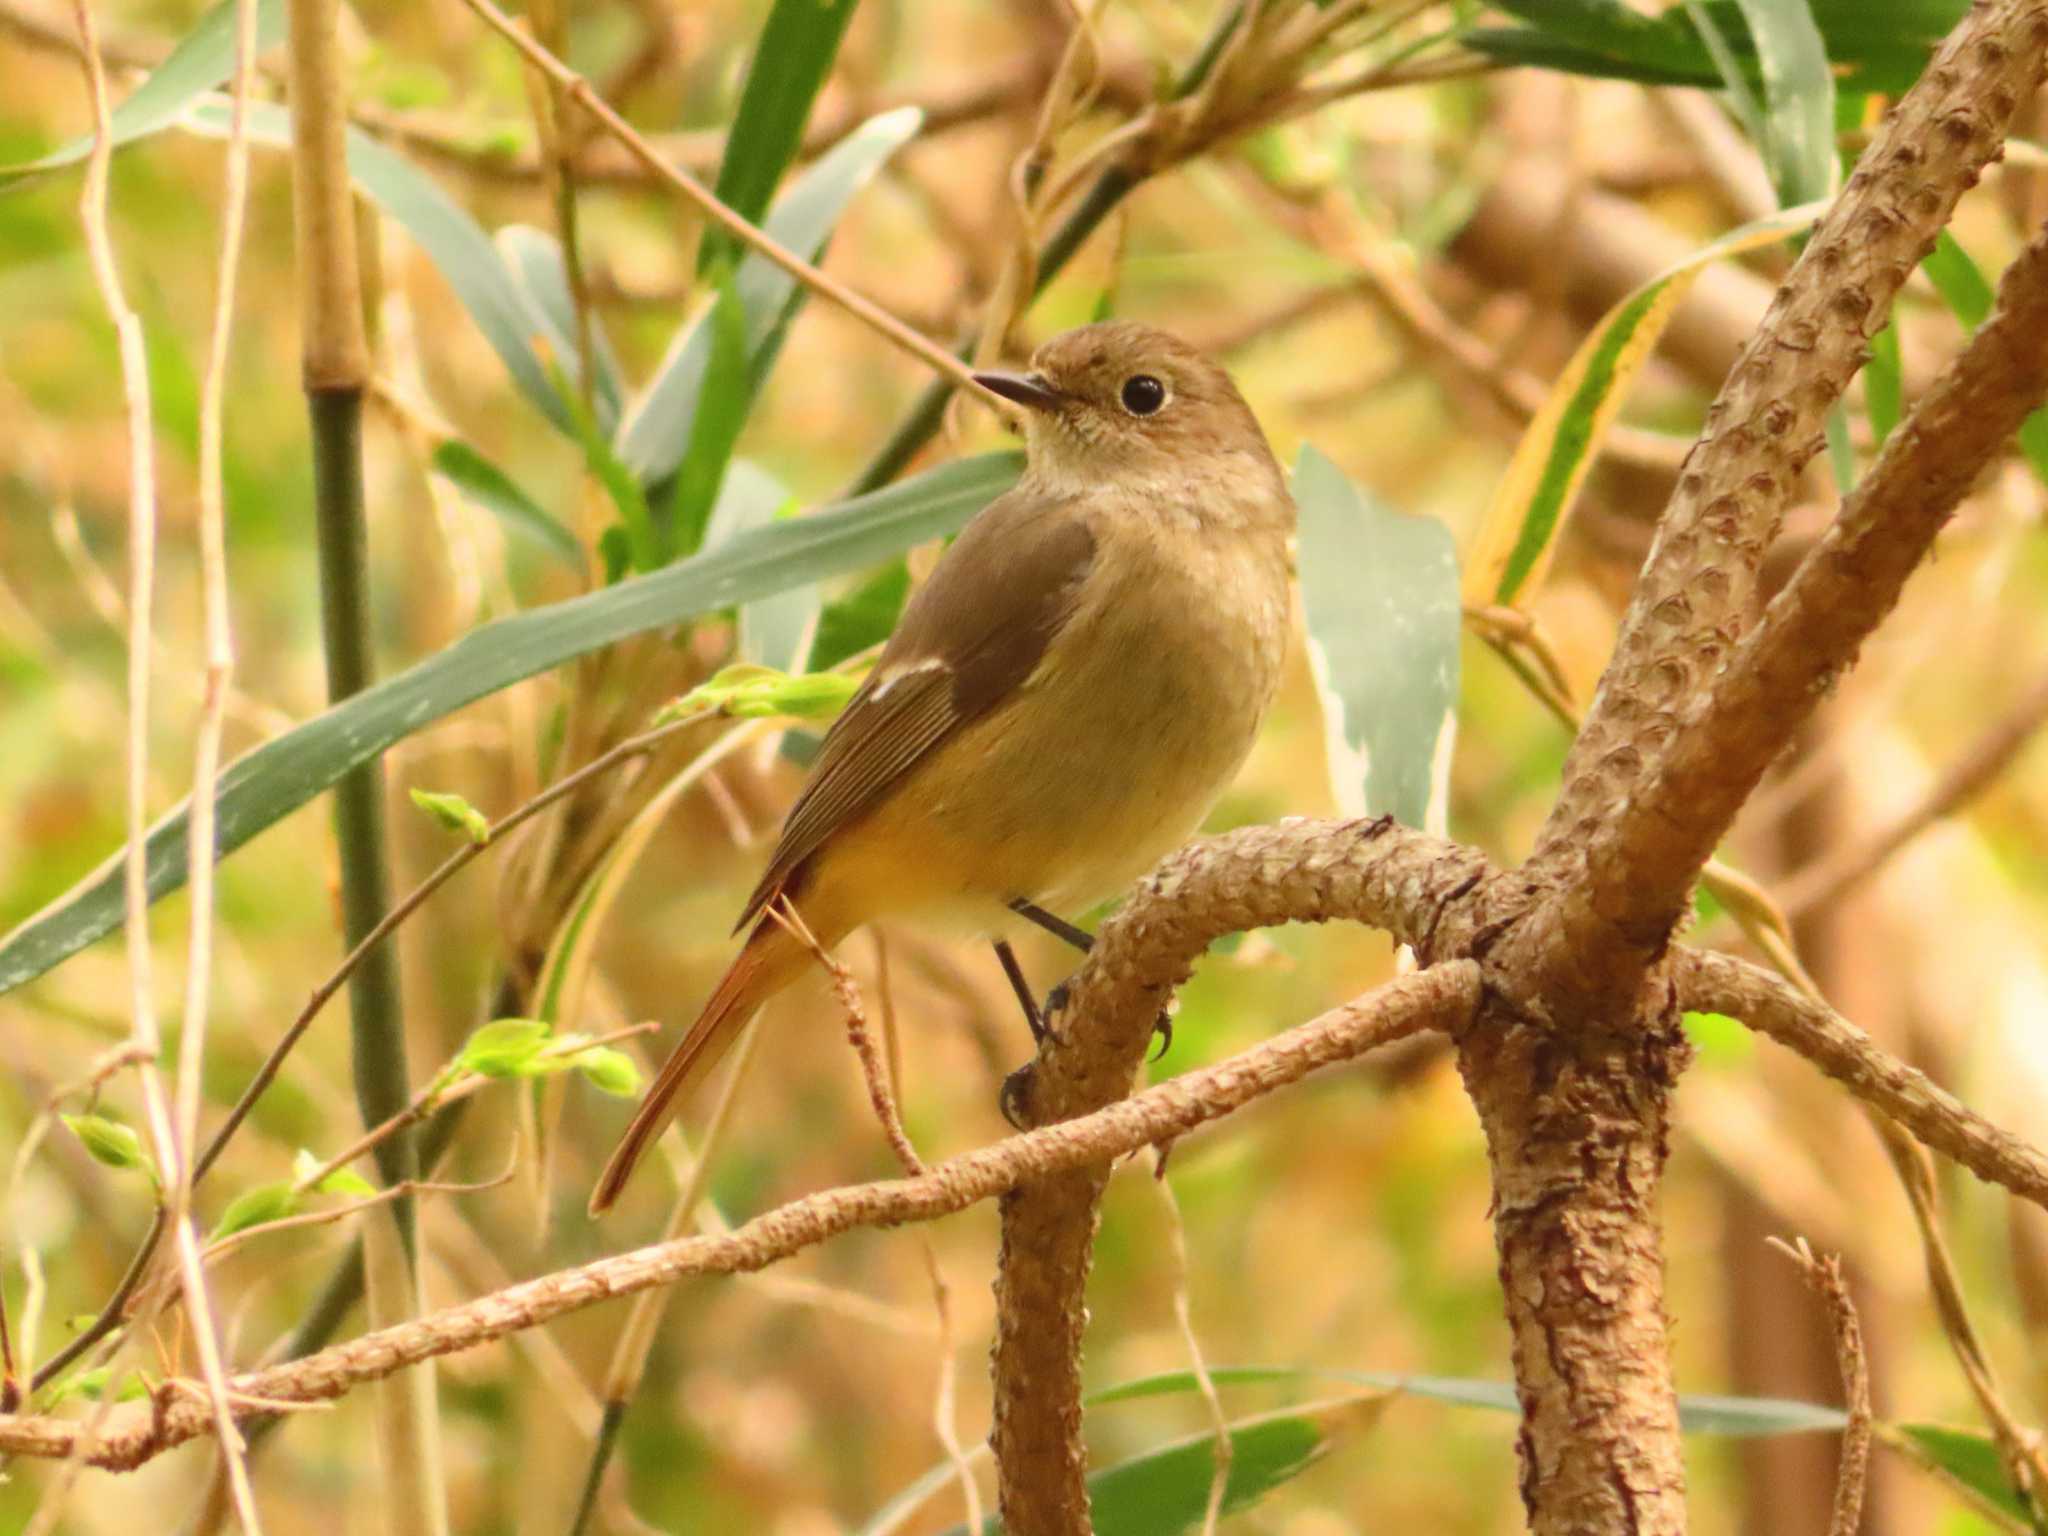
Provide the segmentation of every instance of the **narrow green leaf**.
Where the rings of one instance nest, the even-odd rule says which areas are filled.
[[[776,0],[754,54],[715,187],[718,198],[749,221],[758,224],[781,178],[797,154],[813,102],[830,71],[857,0]],[[734,240],[721,230],[707,228],[699,249],[699,276],[738,259]]]
[[[1710,64],[1704,57],[1697,38],[1681,15],[1649,16],[1615,0],[1496,0],[1497,9],[1529,23],[1546,42],[1621,66],[1629,65],[1698,82],[1715,78]],[[1483,34],[1473,34],[1471,41],[1477,47]]]
[[[511,478],[471,446],[457,439],[448,439],[435,448],[431,462],[434,471],[444,477],[466,497],[499,519],[506,527],[549,551],[578,573],[583,569],[583,550],[571,531],[531,499]]]
[[[592,1046],[572,1057],[574,1067],[598,1090],[610,1096],[628,1099],[636,1098],[642,1090],[642,1074],[632,1058],[614,1048]]]
[[[644,486],[620,458],[581,399],[568,386],[558,367],[551,362],[546,366],[569,419],[571,433],[583,450],[587,469],[598,480],[618,514],[632,568],[648,572],[668,563],[665,541],[657,527]]]
[[[353,1198],[371,1198],[378,1192],[363,1176],[344,1166],[336,1169],[311,1187],[317,1193],[347,1196]],[[308,1149],[301,1148],[295,1155],[293,1166],[294,1182],[302,1181],[321,1166],[323,1162]]]
[[[1298,1383],[1317,1386],[1335,1383],[1426,1398],[1455,1405],[1513,1414],[1521,1411],[1513,1384],[1503,1381],[1311,1367],[1268,1367],[1215,1367],[1208,1373],[1218,1386]],[[1681,1426],[1687,1433],[1743,1438],[1841,1430],[1847,1418],[1839,1409],[1794,1400],[1683,1394],[1679,1398]],[[1199,1384],[1192,1371],[1175,1371],[1140,1378],[1092,1393],[1084,1401],[1090,1408],[1151,1397],[1199,1392]]]
[[[573,431],[568,411],[533,344],[536,328],[532,307],[488,234],[426,175],[399,154],[352,127],[346,134],[346,156],[353,183],[383,212],[396,220],[421,247],[507,368],[518,388],[552,424],[567,434]],[[287,110],[274,104],[250,103],[249,128],[252,142],[279,149],[290,149],[290,120]],[[229,104],[216,97],[196,103],[182,118],[184,127],[208,137],[225,138],[229,127]]]
[[[206,1241],[214,1243],[243,1230],[295,1214],[299,1206],[299,1198],[291,1183],[271,1183],[245,1190],[231,1200]]]
[[[60,1114],[62,1121],[95,1160],[106,1166],[121,1170],[141,1170],[155,1177],[152,1165],[135,1128],[99,1114]]]
[[[553,1027],[544,1020],[508,1018],[491,1022],[474,1031],[455,1058],[455,1065],[463,1071],[487,1077],[522,1076],[531,1062],[549,1042]]]
[[[808,584],[746,604],[740,607],[738,653],[742,659],[787,670],[803,668],[803,650],[819,609],[818,585]],[[713,551],[741,533],[796,514],[800,505],[774,477],[752,461],[736,458],[729,466],[707,529],[703,548]]]
[[[916,134],[923,115],[912,107],[880,114],[860,126],[800,176],[770,212],[762,228],[786,248],[816,258],[850,200],[890,155]],[[645,486],[658,487],[674,473],[686,450],[713,345],[709,309],[677,334],[645,395],[629,412],[618,437],[619,456]],[[805,296],[795,280],[761,256],[749,255],[738,264],[733,281],[745,313],[752,389],[766,377],[787,326]]]
[[[546,340],[573,388],[581,389],[581,349],[574,301],[560,242],[551,233],[525,225],[502,226],[495,235],[496,244],[526,302],[535,328]],[[609,438],[622,414],[625,391],[624,376],[598,315],[593,312],[589,318],[596,422],[601,432]]]
[[[1005,452],[956,461],[878,492],[802,518],[776,521],[736,537],[716,550],[613,587],[481,626],[449,648],[383,681],[238,759],[224,771],[216,794],[217,846],[224,855],[332,785],[342,774],[453,711],[506,686],[621,639],[874,564],[928,539],[957,531],[972,514],[1015,482],[1020,457]],[[119,852],[72,891],[0,942],[0,994],[12,989],[119,926],[124,916]],[[186,808],[182,805],[155,824],[148,837],[148,883],[152,900],[182,886],[186,878]]]
[[[745,310],[730,276],[719,282],[717,298],[709,316],[710,351],[685,452],[675,474],[669,513],[665,554],[670,558],[695,554],[701,546],[734,448],[749,411],[753,396]]]
[[[171,127],[194,101],[228,81],[233,65],[236,0],[223,0],[208,10],[161,64],[110,113],[113,144],[118,147]],[[94,138],[86,134],[38,160],[0,169],[0,186],[23,177],[84,162],[91,153]],[[284,36],[286,12],[285,0],[258,0],[257,43],[259,51],[275,46]]]
[[[1783,207],[1824,199],[1832,194],[1838,163],[1834,142],[1835,84],[1825,44],[1807,0],[1737,0],[1755,46],[1763,85],[1765,137],[1762,147]],[[1739,76],[1730,87],[1747,89]]]
[[[1988,1500],[1999,1509],[2030,1525],[2036,1522],[2033,1510],[2013,1487],[1997,1444],[1985,1434],[1925,1423],[1899,1424],[1898,1430],[1955,1480]]]
[[[1205,1515],[1214,1473],[1216,1434],[1208,1433],[1173,1442],[1091,1474],[1088,1483],[1092,1527],[1101,1536],[1175,1536],[1199,1526]],[[1242,1511],[1313,1465],[1331,1450],[1337,1433],[1358,1423],[1374,1405],[1355,1401],[1240,1420],[1228,1426],[1231,1455],[1221,1506],[1224,1515]],[[979,1536],[999,1536],[1003,1528],[997,1515],[986,1516]],[[966,1536],[966,1526],[956,1524],[945,1536]]]
[[[1947,305],[1967,332],[1974,333],[1990,317],[1996,298],[1994,287],[1979,265],[1946,228],[1921,265]],[[2017,434],[2021,450],[2039,479],[2048,484],[2048,410],[2038,410],[2026,417]]]
[[[481,845],[489,841],[489,820],[462,796],[451,792],[435,792],[412,787],[408,792],[412,803],[445,829],[466,837],[472,844]]]
[[[1438,762],[1443,760],[1457,694],[1462,613],[1456,544],[1448,529],[1433,518],[1403,516],[1361,493],[1337,466],[1310,445],[1302,446],[1292,486],[1299,513],[1299,571],[1309,640],[1314,654],[1339,805],[1356,814],[1385,813],[1419,829],[1427,819]]]
[[[816,632],[806,664],[808,671],[826,670],[887,638],[897,623],[911,588],[908,562],[899,558],[820,610]]]
[[[1901,346],[1895,318],[1871,339],[1871,355],[1863,373],[1865,411],[1871,432],[1873,453],[1881,447],[1901,418],[1903,407]]]

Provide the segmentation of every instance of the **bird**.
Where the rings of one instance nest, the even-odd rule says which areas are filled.
[[[1189,839],[1246,758],[1279,683],[1292,615],[1295,510],[1284,475],[1256,418],[1227,373],[1195,347],[1154,326],[1112,320],[1057,334],[1033,352],[1027,372],[976,372],[975,382],[1021,409],[1027,464],[1016,484],[972,518],[913,595],[871,671],[832,726],[735,929],[747,938],[695,1021],[665,1061],[593,1189],[591,1215],[610,1208],[643,1154],[766,1001],[814,964],[811,948],[780,915],[785,903],[824,950],[877,917],[925,920],[995,935],[1016,913],[1085,948],[1089,935],[1057,914],[1089,911]],[[996,949],[1037,1033],[1037,1014],[1006,938]]]

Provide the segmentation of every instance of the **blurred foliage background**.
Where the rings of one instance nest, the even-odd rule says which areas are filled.
[[[1226,359],[1287,463],[1311,442],[1381,504],[1472,538],[1527,421],[1594,322],[1666,264],[1775,205],[1765,160],[1709,92],[1532,67],[1426,40],[1508,17],[1424,4],[1365,13],[1393,24],[1370,57],[1422,42],[1446,78],[1351,94],[1224,142],[1138,186],[1021,316],[1010,352],[1106,311],[1167,325]],[[1746,815],[1726,855],[1793,902],[1801,957],[1846,1014],[2004,1124],[2039,1132],[2048,990],[2048,782],[2023,741],[2045,713],[2043,485],[2018,454],[1982,485],[1891,623]],[[1178,1289],[1208,1362],[1506,1378],[1482,1148],[1449,1057],[1427,1045],[1313,1083],[1188,1139],[1171,1157],[1188,1267],[1146,1162],[1112,1183],[1092,1283],[1088,1373],[1102,1387],[1188,1366]],[[943,1456],[932,1422],[942,1357],[955,1364],[961,1440],[984,1434],[994,1212],[982,1207],[921,1232],[856,1233],[761,1276],[676,1287],[597,1513],[603,1529],[852,1531]],[[70,169],[12,186],[0,207],[0,927],[29,918],[121,845],[126,464],[116,348],[89,274]],[[1825,1316],[1765,1237],[1802,1235],[1849,1263],[1886,1420],[1982,1425],[1931,1309],[1914,1226],[1876,1140],[1844,1095],[1711,1019],[1681,1094],[1665,1220],[1681,1390],[1838,1402]],[[394,673],[492,619],[604,585],[598,538],[620,515],[572,435],[552,430],[415,240],[365,202],[377,373],[367,461],[378,651]],[[857,8],[811,114],[801,165],[885,108],[920,105],[925,125],[846,205],[827,270],[947,346],[1002,308],[1020,226],[1013,178],[1076,22],[1055,0],[871,0]],[[230,756],[324,707],[285,157],[257,156],[228,398],[226,480],[236,649]],[[147,1182],[96,1164],[47,1114],[128,1032],[121,946],[103,941],[0,1001],[0,1130],[11,1155],[0,1286],[23,1355],[43,1359],[109,1295],[151,1213]],[[153,806],[186,793],[201,650],[194,514],[198,381],[218,251],[221,144],[174,130],[116,156],[115,243],[148,339],[162,489]],[[582,1202],[624,1110],[580,1078],[493,1084],[472,1102],[439,1178],[503,1184],[423,1202],[428,1296],[449,1302],[657,1236],[672,1190],[653,1172],[597,1227]],[[1528,610],[1583,704],[1689,436],[1790,254],[1782,244],[1708,270],[1641,374]],[[533,83],[461,3],[359,0],[346,37],[358,118],[486,229],[559,226]],[[728,926],[801,775],[767,730],[677,799],[602,924],[571,1029],[685,1021],[729,957]],[[446,791],[499,815],[733,656],[736,625],[714,615],[492,694],[390,751],[396,888],[420,880],[454,844],[403,792]],[[475,1534],[569,1529],[624,1308],[607,1306],[440,1367],[451,1526]],[[1325,1456],[1228,1524],[1277,1536],[1518,1530],[1512,1417],[1417,1396],[1342,1415]],[[222,865],[207,1115],[218,1117],[340,950],[328,815],[308,806]],[[550,860],[561,826],[469,869],[400,933],[415,1081],[494,1015],[524,1011],[565,901],[589,866]],[[845,960],[901,1020],[906,1121],[928,1161],[1002,1135],[994,1090],[1028,1045],[988,952],[894,930],[849,942]],[[708,1192],[732,1221],[802,1192],[893,1172],[823,988],[779,1000]],[[800,311],[737,439],[737,456],[803,509],[834,501],[900,421],[928,374],[824,300]],[[712,175],[770,7],[762,0],[589,0],[567,8],[568,59],[683,165]],[[597,135],[570,125],[583,282],[629,391],[656,375],[677,327],[716,299],[698,264],[701,222]],[[1222,1056],[1383,979],[1394,960],[1380,935],[1288,928],[1214,953],[1184,995],[1165,1074]],[[1554,794],[1567,733],[1489,646],[1468,637],[1444,804],[1453,836],[1518,858]],[[1950,1178],[1948,1224],[1978,1328],[2023,1416],[2048,1408],[2048,1230],[2002,1196]],[[201,1219],[357,1134],[339,1007],[315,1027],[201,1196]],[[270,1532],[379,1531],[365,1394],[289,1423],[254,1463]],[[1809,1435],[1690,1441],[1696,1531],[1824,1529],[1836,1442]],[[1099,59],[1092,99],[1046,145],[1055,179],[1199,52],[1217,17],[1200,0],[1116,0],[1090,10]],[[44,0],[0,2],[0,165],[33,161],[90,125],[68,15]],[[348,1241],[345,1224],[264,1236],[221,1263],[215,1291],[233,1359],[252,1362],[299,1321]],[[1337,809],[1317,686],[1304,654],[1217,826]],[[59,1530],[179,1529],[201,1504],[209,1458],[189,1449],[126,1477],[86,1474]],[[2048,207],[2039,151],[2013,154],[1963,206],[1955,253],[1993,274]],[[1956,1535],[2023,1526],[1896,1457],[1882,1458],[1865,1530]],[[2013,738],[1993,783],[1839,896],[1826,872],[1913,808],[1996,728]],[[431,469],[443,441],[470,444],[590,552],[570,563]],[[126,0],[97,7],[117,81],[134,81],[200,21],[199,5]],[[1105,1466],[1207,1428],[1200,1398],[1182,1394],[1095,1410],[1090,1439]],[[1896,325],[1907,400],[1959,338],[1954,265],[1910,287]],[[1837,118],[1846,153],[1959,7],[1899,6],[1906,62],[1844,94]],[[184,896],[155,909],[158,1001],[174,1041],[184,968]],[[1007,445],[987,412],[958,405],[916,468]],[[0,1528],[24,1528],[54,1471],[15,1464],[0,1487]],[[1837,481],[1817,464],[1785,542],[1796,553],[1833,512]],[[1343,1390],[1299,1381],[1228,1389],[1245,1414]],[[901,1528],[937,1532],[962,1518],[950,1487]],[[131,1073],[100,1090],[103,1113],[140,1121]],[[1853,462],[1878,435],[1861,398],[1845,423]],[[1710,902],[1692,937],[1745,943]],[[1025,963],[1049,984],[1069,960],[1033,941]],[[645,774],[635,810],[688,756]],[[924,1243],[950,1297],[943,1335]]]

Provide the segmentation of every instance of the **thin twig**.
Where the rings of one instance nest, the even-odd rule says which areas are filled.
[[[661,182],[680,193],[710,220],[801,283],[829,299],[900,348],[959,385],[967,387],[1000,408],[1002,401],[972,381],[971,372],[959,359],[785,247],[719,200],[708,188],[667,160],[599,96],[586,80],[513,22],[492,0],[464,0],[473,11],[614,136]]]
[[[1873,1416],[1869,1370],[1858,1319],[1838,1256],[1817,1257],[1803,1237],[1794,1245],[1773,1237],[1767,1241],[1798,1264],[1803,1279],[1825,1303],[1834,1335],[1837,1359],[1842,1378],[1848,1422],[1844,1431],[1840,1466],[1829,1536],[1854,1536],[1859,1531],[1867,1482]]]
[[[189,1319],[223,1456],[228,1466],[238,1515],[248,1536],[260,1536],[260,1524],[242,1460],[243,1440],[235,1424],[197,1244],[182,1197],[189,1189],[185,1154],[157,1064],[161,1047],[153,996],[146,861],[148,746],[157,505],[153,466],[153,432],[147,364],[141,323],[125,300],[108,226],[108,179],[113,140],[108,94],[89,0],[76,0],[75,15],[94,118],[94,136],[80,206],[95,281],[117,332],[129,427],[130,512],[129,687],[127,813],[130,835],[124,870],[133,1033],[142,1054],[139,1071],[148,1123],[162,1179],[160,1192],[187,1285]]]
[[[1319,1070],[1424,1030],[1458,1026],[1479,999],[1478,966],[1461,959],[1409,975],[1211,1067],[1193,1070],[1090,1115],[1019,1134],[936,1165],[921,1177],[825,1190],[767,1212],[728,1234],[679,1239],[558,1272],[351,1341],[298,1361],[240,1375],[230,1383],[236,1393],[282,1402],[326,1401],[430,1358],[470,1349],[591,1305],[698,1275],[759,1269],[849,1230],[936,1219],[1032,1180],[1113,1159],[1223,1117]],[[92,1465],[125,1471],[207,1431],[212,1419],[181,1401],[157,1415],[133,1410],[87,1454]],[[80,1442],[76,1422],[41,1416],[0,1417],[0,1453],[51,1459],[69,1456]]]
[[[845,1015],[847,1036],[860,1063],[869,1098],[889,1146],[909,1177],[920,1177],[926,1169],[905,1132],[886,1068],[868,1031],[865,1010],[850,972],[825,950],[793,903],[785,896],[769,904],[767,914],[803,945],[827,974]]]
[[[1192,1322],[1190,1268],[1183,1217],[1167,1176],[1167,1144],[1154,1148],[1155,1163],[1153,1185],[1164,1209],[1174,1275],[1173,1310],[1198,1388],[1211,1418],[1214,1435],[1211,1478],[1203,1517],[1202,1536],[1215,1536],[1235,1452],[1228,1419]]]
[[[1892,823],[1860,844],[1797,874],[1784,884],[1783,903],[1794,917],[1824,906],[1866,880],[1903,847],[1935,823],[1955,813],[1989,788],[2017,759],[2048,720],[2048,677],[2042,678],[2022,697],[2021,702],[1986,729],[1940,776],[1918,803]]]

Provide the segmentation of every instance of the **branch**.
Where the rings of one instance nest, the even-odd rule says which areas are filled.
[[[1833,1331],[1848,1417],[1843,1439],[1840,1469],[1829,1536],[1858,1536],[1865,1497],[1873,1416],[1868,1361],[1859,1323],[1838,1256],[1817,1257],[1803,1238],[1795,1245],[1772,1238],[1769,1242],[1783,1251],[1799,1268],[1803,1279],[1826,1306]]]
[[[1780,887],[1784,908],[1794,918],[1830,903],[1863,882],[1919,834],[1977,798],[2009,768],[2048,721],[2048,676],[2041,677],[2017,705],[1991,725],[1945,770],[1917,805],[1866,841],[1824,862],[1808,867]]]
[[[1584,876],[1556,898],[1557,918],[1577,985],[1612,994],[1662,947],[1702,866],[1772,762],[1839,673],[1851,666],[1864,639],[1881,623],[1982,468],[2048,393],[2048,245],[2045,228],[2001,277],[1997,310],[1925,394],[1755,627],[1738,639],[1726,634],[1710,652],[1722,664],[1660,720],[1644,720],[1639,745],[1616,749],[1641,765],[1630,778],[1628,801],[1585,837]],[[1686,670],[1686,642],[1675,639],[1664,668],[1673,676]]]
[[[1426,954],[1434,916],[1443,904],[1477,883],[1488,867],[1481,856],[1381,820],[1345,822],[1301,821],[1251,828],[1193,845],[1164,863],[1103,927],[1035,1061],[1005,1085],[1005,1106],[1022,1122],[1046,1124],[1097,1111],[1128,1095],[1160,1012],[1208,944],[1224,934],[1292,921],[1356,920],[1391,930]],[[1086,1529],[1085,1451],[1080,1438],[1080,1360],[1086,1279],[1106,1166],[1099,1163],[1013,1190],[1002,1202],[992,1439],[1005,1529],[1029,1536]]]
[[[1317,1071],[1424,1029],[1454,1027],[1478,1000],[1478,967],[1463,960],[1412,974],[1217,1065],[1184,1075],[1090,1116],[1021,1134],[937,1165],[924,1176],[831,1189],[784,1205],[724,1234],[681,1238],[541,1277],[281,1365],[236,1375],[228,1384],[238,1400],[259,1400],[265,1408],[325,1401],[434,1357],[471,1349],[585,1307],[700,1274],[753,1272],[849,1230],[930,1220],[962,1210],[1019,1183],[1114,1159],[1144,1146],[1185,1134]],[[91,1465],[127,1471],[207,1431],[209,1410],[180,1391],[158,1406],[129,1408],[90,1448]],[[68,1457],[81,1433],[78,1422],[42,1416],[0,1417],[0,1452],[44,1458]]]
[[[1687,950],[1676,958],[1673,977],[1683,1008],[1729,1014],[1794,1051],[1927,1145],[1984,1178],[2048,1210],[2048,1158],[2026,1141],[1990,1123],[1913,1068],[1887,1054],[1856,1025],[1758,967],[1725,954]]]
[[[1572,979],[1574,990],[1603,1001],[1618,996],[1665,941],[1691,879],[1718,829],[1708,809],[1669,794],[1644,797],[1675,740],[1723,745],[1720,731],[1702,727],[1695,708],[1751,622],[1760,564],[1776,533],[1799,472],[1822,445],[1822,423],[1866,355],[1866,337],[1884,324],[1892,300],[1982,167],[1997,154],[2013,115],[2038,84],[2048,43],[2048,0],[1977,0],[1919,80],[1895,108],[1795,265],[1708,413],[1706,427],[1665,513],[1588,720],[1567,761],[1565,787],[1541,837],[1532,866],[1566,891],[1551,951],[1562,957],[1589,946]],[[1917,437],[1887,458],[1926,451]],[[1864,486],[1882,478],[1883,458]]]

